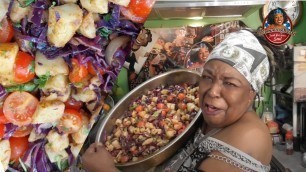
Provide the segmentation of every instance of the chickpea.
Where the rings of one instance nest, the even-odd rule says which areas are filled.
[[[151,144],[153,142],[153,138],[148,138],[150,139],[146,139],[142,144],[143,146]]]
[[[111,145],[116,149],[120,149],[121,147],[121,146],[118,140],[117,139],[113,141]]]

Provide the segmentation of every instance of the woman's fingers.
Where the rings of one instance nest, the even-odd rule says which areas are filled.
[[[93,153],[96,152],[96,147],[97,149],[98,145],[97,143],[92,143],[88,148],[85,153],[85,154],[89,153]]]

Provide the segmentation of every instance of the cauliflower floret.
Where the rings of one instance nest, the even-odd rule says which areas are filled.
[[[48,28],[47,37],[49,42],[56,47],[64,47],[67,42],[71,39],[77,30],[80,26],[82,22],[83,17],[83,13],[81,9],[78,5],[71,3],[67,4],[65,4],[60,6],[50,7],[49,9],[49,13]]]

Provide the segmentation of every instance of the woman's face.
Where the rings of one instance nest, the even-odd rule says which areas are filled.
[[[225,63],[219,60],[213,60],[206,63],[204,69],[200,82],[199,89],[200,101],[200,105],[206,123],[211,127],[224,127],[229,125],[233,123],[243,116],[249,108],[252,103],[255,96],[255,92],[253,92],[249,83],[236,69]]]
[[[200,58],[202,62],[203,61],[204,62],[207,58],[210,52],[209,51],[206,47],[203,47],[202,49],[201,47],[198,53],[199,60]]]
[[[274,23],[277,25],[282,25],[284,21],[283,15],[279,13],[277,14],[275,14],[274,17]]]

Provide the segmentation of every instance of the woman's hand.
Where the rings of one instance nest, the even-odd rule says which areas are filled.
[[[103,146],[101,143],[94,143],[90,145],[90,146],[83,155],[82,158],[82,163],[85,170],[89,172],[118,172],[114,164],[113,158],[109,153]]]

